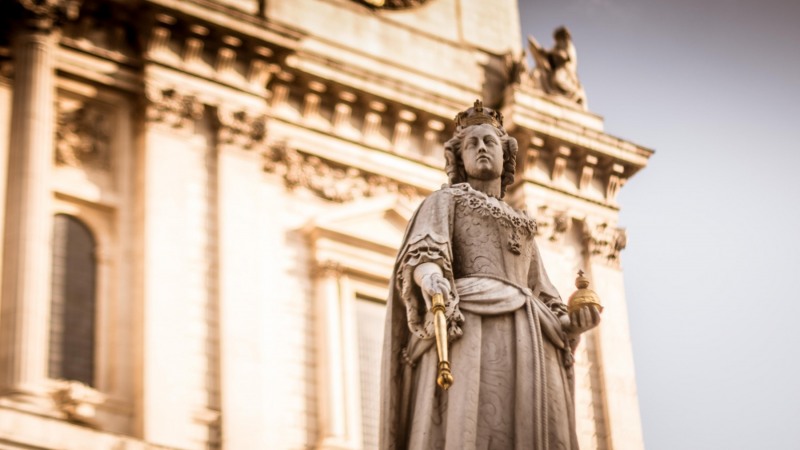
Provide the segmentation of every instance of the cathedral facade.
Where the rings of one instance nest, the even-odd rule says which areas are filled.
[[[517,0],[6,0],[0,7],[0,225],[3,237],[0,308],[0,449],[372,449],[376,448],[384,306],[395,257],[408,219],[422,199],[445,183],[443,144],[454,131],[453,116],[479,99],[504,114],[506,130],[518,140],[517,178],[505,200],[536,218],[539,247],[550,276],[565,300],[573,290],[576,271],[584,270],[606,306],[601,326],[585,335],[576,355],[576,405],[579,440],[583,449],[643,449],[620,255],[627,237],[618,224],[617,192],[645,165],[653,151],[603,132],[603,118],[589,111],[575,72],[575,52],[566,30],[557,33],[552,51],[530,43],[536,66],[525,64]]]

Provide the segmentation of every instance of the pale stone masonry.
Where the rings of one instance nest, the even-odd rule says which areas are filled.
[[[643,449],[621,263],[627,235],[618,225],[617,193],[645,165],[653,151],[603,132],[603,118],[564,98],[546,93],[519,60],[523,40],[516,0],[148,0],[134,3],[112,0],[8,0],[0,7],[0,175],[2,250],[0,313],[0,448],[95,449],[375,449],[383,302],[406,221],[422,198],[445,183],[442,143],[453,133],[452,117],[478,98],[504,114],[506,127],[519,143],[517,179],[506,199],[538,219],[538,242],[550,276],[565,299],[574,289],[575,272],[583,268],[606,306],[601,327],[585,336],[578,353],[576,406],[580,444],[585,449]],[[90,229],[95,242],[95,389],[77,390],[48,377],[53,217],[66,213]]]

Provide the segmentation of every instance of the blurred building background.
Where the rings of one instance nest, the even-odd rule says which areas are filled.
[[[579,436],[583,449],[638,449],[643,448],[620,262],[626,232],[618,227],[617,191],[647,163],[651,150],[603,133],[603,119],[545,84],[542,72],[525,64],[517,1],[503,0],[3,0],[0,18],[0,188],[2,228],[2,296],[0,300],[0,449],[375,449],[384,301],[395,255],[407,220],[420,200],[444,183],[442,144],[453,132],[452,117],[478,99],[503,112],[507,130],[519,140],[517,180],[506,199],[538,219],[538,240],[549,274],[566,300],[578,269],[586,270],[606,306],[602,327],[586,334],[577,354],[577,404]]]

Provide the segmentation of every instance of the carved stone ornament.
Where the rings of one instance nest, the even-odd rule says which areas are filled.
[[[530,76],[542,90],[550,94],[558,95],[575,103],[582,109],[587,110],[586,95],[577,73],[577,56],[570,32],[567,28],[562,26],[555,30],[553,35],[555,43],[552,49],[546,51],[532,35],[528,37],[529,50],[536,64],[535,69],[531,72]]]
[[[250,149],[262,142],[266,135],[266,115],[252,116],[243,110],[235,111],[221,107],[217,110],[217,115],[219,122],[219,139],[220,143],[231,144],[244,148]]]
[[[312,269],[313,276],[322,278],[327,277],[340,278],[346,271],[345,266],[337,261],[327,260],[316,262]]]
[[[291,189],[302,187],[308,189],[317,195],[325,199],[337,202],[345,202],[360,198],[369,197],[391,193],[398,193],[404,196],[414,198],[420,195],[416,188],[403,184],[380,175],[371,174],[355,168],[340,166],[315,156],[305,154],[289,148],[284,144],[280,143],[268,147],[264,154],[264,169],[268,172],[280,174],[283,178],[286,186]]]
[[[605,223],[595,224],[590,221],[585,221],[583,231],[585,248],[590,257],[599,261],[615,267],[619,267],[620,253],[627,245],[627,235],[625,229],[613,227]]]
[[[106,170],[110,169],[111,141],[112,137],[109,113],[90,103],[64,101],[59,103],[56,136],[57,137],[55,159],[57,164],[79,168],[91,167]]]
[[[82,0],[16,0],[16,4],[22,11],[26,26],[35,29],[48,32],[67,21],[77,19]]]
[[[152,121],[165,123],[177,128],[184,127],[201,118],[204,110],[204,105],[194,96],[180,93],[172,88],[161,88],[152,86],[148,86],[146,90],[146,95],[147,99],[150,103],[147,108],[147,118]]]
[[[55,380],[51,396],[57,409],[64,413],[69,420],[89,425],[94,425],[96,411],[96,407],[104,403],[106,399],[103,394],[89,386],[77,381],[67,380]]]
[[[568,213],[564,211],[554,211],[545,206],[540,207],[536,218],[538,226],[537,231],[537,236],[545,237],[552,242],[561,242],[567,232],[571,229],[572,223],[572,219]]]
[[[360,3],[377,9],[398,10],[411,8],[419,6],[427,2],[429,0],[354,0]]]

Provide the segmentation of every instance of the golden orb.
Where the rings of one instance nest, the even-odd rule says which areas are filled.
[[[576,279],[575,284],[578,289],[569,297],[568,304],[568,312],[571,313],[578,310],[585,305],[595,305],[598,309],[599,313],[603,311],[603,307],[600,303],[600,300],[598,294],[588,288],[589,284],[589,280],[584,276],[584,272],[580,270]]]

